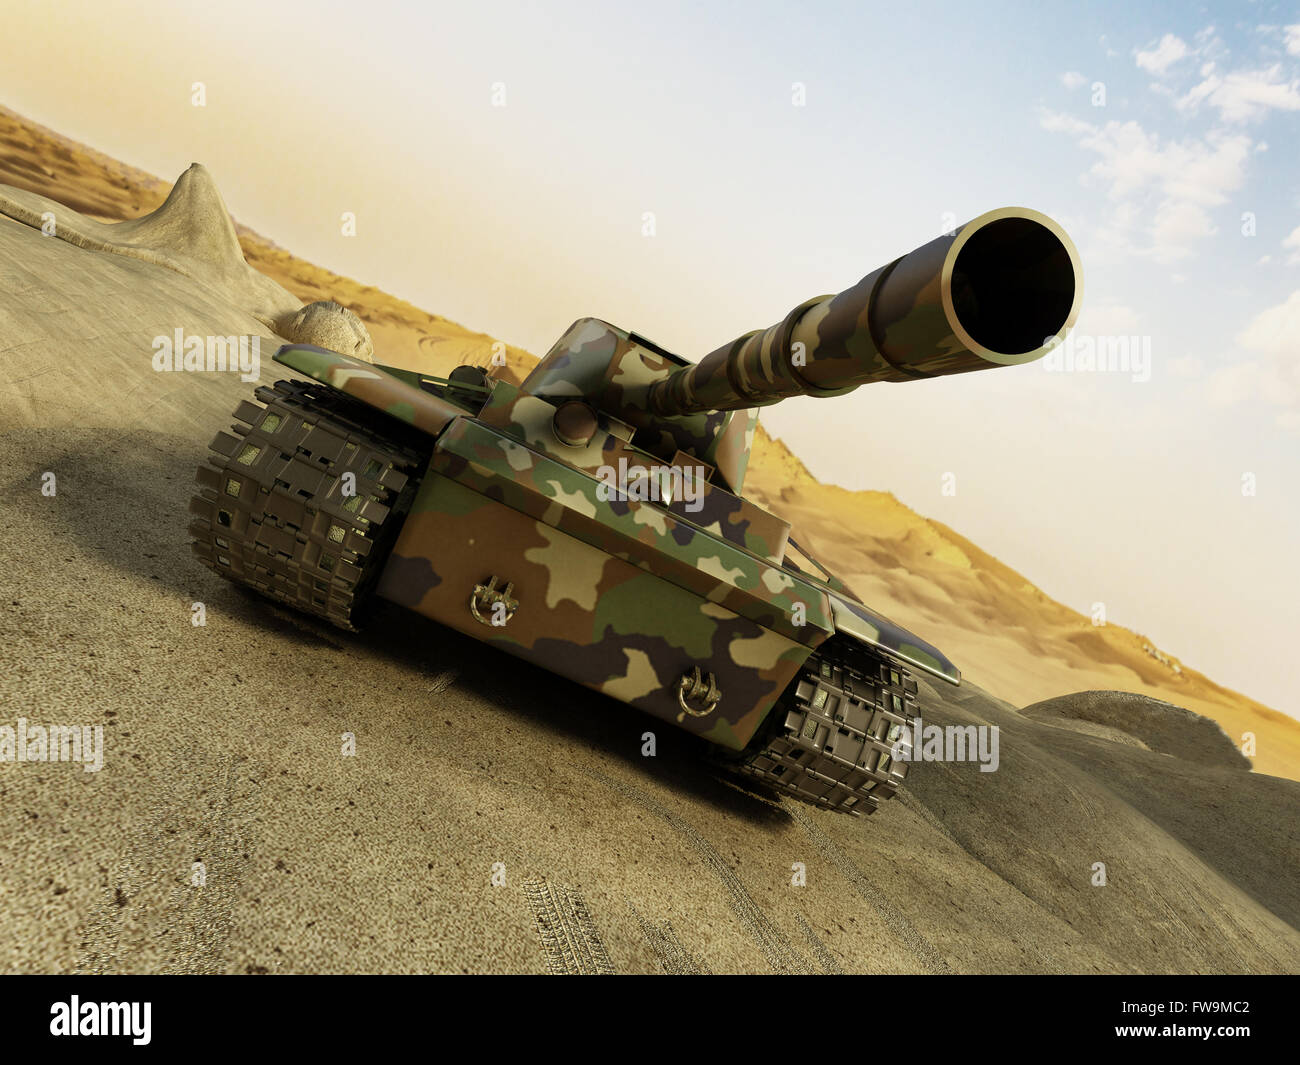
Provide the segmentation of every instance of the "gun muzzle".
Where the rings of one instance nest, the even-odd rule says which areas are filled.
[[[648,402],[656,414],[669,417],[763,406],[796,395],[835,396],[876,381],[906,381],[1031,362],[1043,356],[1075,323],[1082,295],[1082,276],[1077,250],[1062,228],[1046,215],[1024,208],[1005,208],[984,214],[879,269],[839,294],[814,298],[797,307],[779,324],[745,335],[705,356],[698,364],[680,369],[652,388]]]

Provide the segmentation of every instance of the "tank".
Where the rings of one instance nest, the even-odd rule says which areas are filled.
[[[919,712],[917,676],[959,685],[960,672],[939,649],[887,619],[884,604],[867,604],[803,548],[787,523],[742,494],[758,408],[793,396],[836,397],[868,383],[913,381],[1029,362],[1044,355],[1074,323],[1082,294],[1078,255],[1063,229],[1037,211],[1010,207],[988,213],[880,268],[841,293],[807,300],[768,329],[746,334],[691,363],[641,336],[592,317],[577,320],[519,386],[467,365],[442,378],[362,361],[320,348],[286,344],[274,356],[294,377],[258,389],[213,441],[191,504],[194,554],[216,573],[345,629],[358,629],[380,603],[395,604],[693,733],[728,767],[762,788],[822,807],[861,816],[895,793],[908,772],[904,729]]]

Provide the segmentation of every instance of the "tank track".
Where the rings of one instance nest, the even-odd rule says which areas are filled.
[[[809,656],[798,678],[790,685],[736,768],[779,792],[816,806],[860,816],[874,812],[881,802],[893,796],[907,774],[908,762],[893,760],[892,750],[904,727],[917,713],[917,683],[906,669],[856,641],[835,635]]]
[[[209,568],[268,597],[355,632],[400,521],[387,520],[409,507],[423,458],[414,440],[404,443],[402,425],[326,387],[295,381],[279,381],[272,387],[260,386],[254,394],[265,406],[244,400],[236,410],[232,433],[219,432],[210,445],[212,454],[197,472],[199,492],[190,502],[193,554]],[[346,475],[354,474],[353,492],[348,495]]]

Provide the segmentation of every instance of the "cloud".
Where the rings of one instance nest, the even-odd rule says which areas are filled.
[[[1083,86],[1087,81],[1086,77],[1077,71],[1068,71],[1060,75],[1060,79],[1063,85],[1069,90],[1073,90]]]
[[[1185,41],[1171,33],[1166,33],[1153,49],[1136,53],[1136,62],[1139,67],[1162,78],[1171,65],[1188,55],[1190,51]]]
[[[1219,366],[1210,373],[1205,381],[1207,398],[1211,405],[1218,407],[1231,406],[1254,399],[1259,395],[1262,387],[1262,369],[1259,363],[1253,360]]]
[[[1197,356],[1175,356],[1166,360],[1166,368],[1171,376],[1182,379],[1192,379],[1202,376],[1206,370],[1205,360]]]
[[[1157,207],[1150,230],[1154,248],[1163,253],[1155,256],[1159,261],[1169,261],[1181,257],[1188,246],[1198,240],[1213,234],[1215,229],[1205,208],[1198,204],[1186,201],[1166,200]]]
[[[1194,33],[1192,46],[1168,33],[1153,50],[1137,53],[1137,65],[1161,79],[1151,85],[1152,90],[1170,99],[1182,114],[1195,114],[1204,105],[1218,111],[1220,122],[1235,123],[1257,119],[1272,110],[1300,111],[1300,82],[1286,76],[1280,63],[1257,69],[1222,71],[1231,53],[1212,25]],[[1185,80],[1180,95],[1167,81],[1182,80],[1170,77],[1172,64],[1189,57],[1199,60],[1198,80],[1189,86]],[[1300,56],[1300,25],[1282,29],[1288,51]],[[1261,32],[1276,34],[1280,27],[1260,27]]]
[[[1178,122],[1186,136],[1171,135],[1162,119],[1091,121],[1060,112],[1040,111],[1042,127],[1067,136],[1090,155],[1080,181],[1102,188],[1109,202],[1091,230],[1095,249],[1169,265],[1186,259],[1224,224],[1224,206],[1244,186],[1253,154],[1267,152],[1268,144],[1249,135],[1243,124],[1276,112],[1300,112],[1300,82],[1282,61],[1249,69],[1233,69],[1232,53],[1212,24],[1184,38],[1169,32],[1135,54],[1137,68],[1154,76],[1150,88],[1172,106],[1164,120]],[[1276,42],[1283,39],[1300,54],[1300,23],[1290,27],[1259,27]],[[1178,120],[1207,112],[1211,120],[1207,132],[1194,131]],[[1300,237],[1286,247],[1293,263],[1300,263]],[[1071,72],[1060,76],[1064,85],[1084,76]]]
[[[1185,113],[1195,113],[1203,103],[1218,110],[1221,120],[1228,123],[1248,121],[1262,116],[1272,109],[1287,111],[1300,110],[1300,80],[1284,80],[1281,66],[1276,64],[1263,70],[1233,72],[1223,76],[1213,73],[1212,64],[1206,64],[1211,68],[1208,75],[1175,101],[1178,109]]]
[[[1228,405],[1247,401],[1264,403],[1280,408],[1274,421],[1289,432],[1300,432],[1300,346],[1300,289],[1296,289],[1286,300],[1257,314],[1236,337],[1236,346],[1249,354],[1241,360],[1218,368],[1206,380],[1210,401],[1218,405]]]
[[[1102,127],[1093,129],[1080,138],[1080,144],[1100,156],[1091,172],[1109,183],[1111,198],[1124,198],[1152,188],[1174,201],[1213,207],[1226,201],[1228,193],[1241,185],[1250,148],[1250,139],[1242,135],[1212,135],[1204,139],[1164,140],[1157,134],[1146,132],[1138,122],[1130,120],[1126,122],[1111,121]]]
[[[1133,121],[1111,121],[1099,126],[1061,113],[1045,112],[1041,122],[1045,129],[1070,135],[1079,146],[1097,157],[1084,179],[1102,182],[1112,203],[1102,230],[1103,239],[1127,252],[1168,264],[1189,254],[1194,244],[1215,232],[1209,209],[1227,202],[1229,194],[1242,185],[1253,142],[1243,134],[1220,131],[1181,140],[1164,139]]]
[[[1130,307],[1118,304],[1086,304],[1075,329],[1081,334],[1097,336],[1121,336],[1138,334],[1140,330],[1140,317],[1137,311]]]
[[[1282,241],[1282,247],[1289,250],[1291,253],[1286,260],[1288,265],[1295,265],[1300,264],[1300,225]]]
[[[1300,359],[1295,358],[1300,346],[1300,288],[1292,293],[1285,301],[1258,314],[1237,337],[1237,343],[1246,349],[1255,351],[1295,367],[1293,375],[1300,372]]]

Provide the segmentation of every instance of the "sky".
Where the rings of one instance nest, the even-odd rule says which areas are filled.
[[[576,317],[601,316],[692,358],[781,317],[804,298],[840,290],[949,227],[999,206],[1032,206],[1058,219],[1078,244],[1086,281],[1075,338],[1131,337],[1150,365],[1100,372],[1037,364],[935,381],[864,387],[846,398],[794,400],[764,411],[762,419],[823,481],[886,492],[956,530],[1071,607],[1135,629],[1211,678],[1300,717],[1295,645],[1300,621],[1300,4],[1066,3],[456,3],[120,0],[116,2],[7,4],[0,50],[0,103],[115,157],[171,180],[195,160],[211,169],[235,218],[304,258],[541,355]],[[355,235],[344,235],[343,212],[356,215]]]

